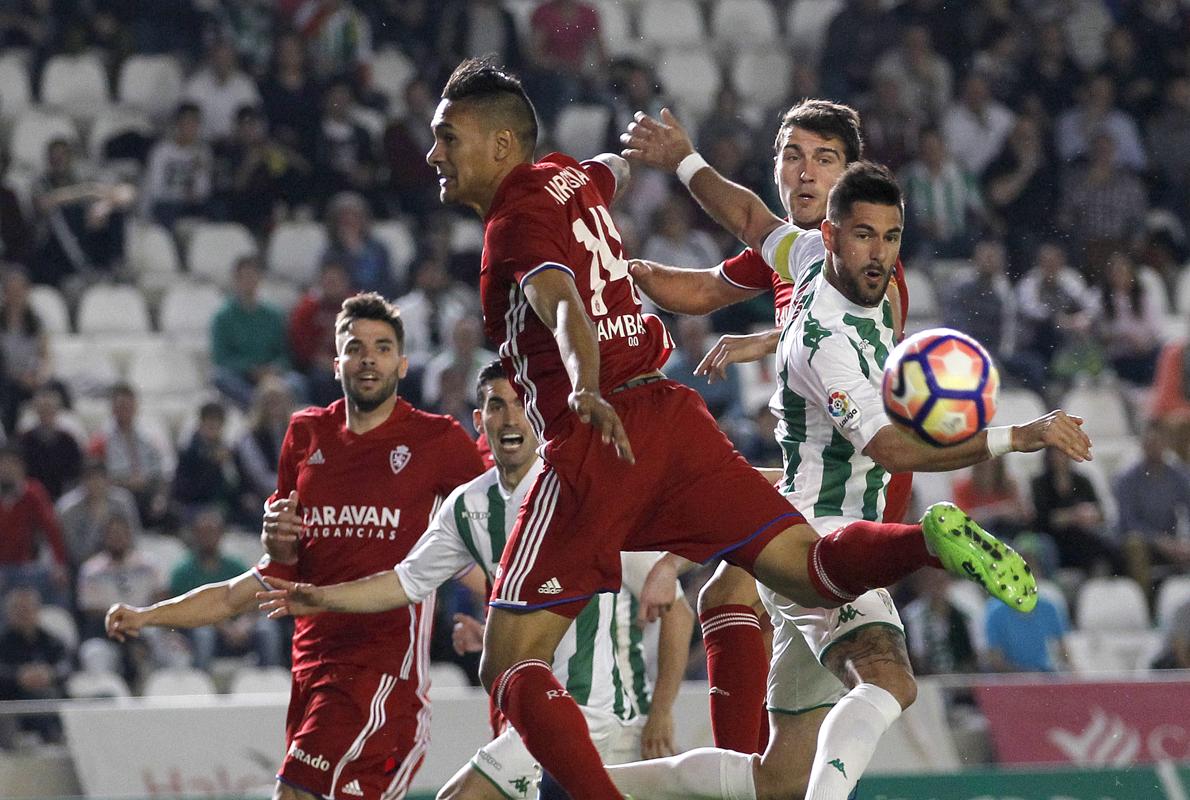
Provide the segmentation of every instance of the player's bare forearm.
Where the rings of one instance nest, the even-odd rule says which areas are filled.
[[[726,178],[709,166],[698,171],[689,182],[688,189],[691,194],[714,220],[746,245],[760,251],[767,236],[783,223],[753,191]]]
[[[672,312],[690,315],[704,315],[727,306],[750,299],[761,293],[759,290],[742,289],[729,283],[722,278],[718,268],[690,268],[666,265],[646,260],[634,259],[629,262],[629,270],[637,287],[661,307]]]
[[[704,356],[694,370],[694,374],[707,377],[709,383],[727,379],[727,368],[730,364],[754,362],[776,352],[781,335],[781,329],[774,328],[763,332],[744,335],[723,335]]]
[[[658,644],[658,655],[657,674],[652,699],[651,708],[668,711],[672,709],[682,682],[689,657],[690,643],[694,628],[694,614],[684,595],[678,594],[676,600],[661,617]]]
[[[194,628],[217,623],[230,618],[249,609],[259,587],[259,583],[254,573],[248,571],[230,580],[201,586],[182,595],[159,602],[146,608],[142,618],[143,625],[178,628]]]
[[[553,333],[565,367],[575,392],[588,391],[599,392],[599,355],[597,335],[571,276],[561,270],[547,269],[535,274],[523,287],[528,301],[534,312]]]
[[[325,611],[344,613],[377,613],[407,606],[410,600],[396,572],[390,569],[352,581],[322,586],[266,578],[273,590],[255,593],[261,609],[273,617],[289,615],[300,616]]]

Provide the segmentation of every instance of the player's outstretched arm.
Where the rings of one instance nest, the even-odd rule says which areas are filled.
[[[672,266],[641,259],[630,259],[629,270],[637,287],[661,307],[672,312],[691,315],[704,315],[733,304],[745,301],[761,294],[763,290],[747,289],[732,284],[723,278],[718,266],[705,268]]]
[[[782,329],[775,328],[770,330],[746,335],[723,335],[703,358],[693,371],[695,375],[706,376],[709,383],[719,380],[726,380],[727,375],[726,370],[730,364],[756,361],[776,352]]]
[[[523,289],[532,309],[553,334],[573,389],[567,402],[583,423],[593,425],[600,433],[605,444],[613,444],[620,458],[630,463],[635,461],[627,435],[615,410],[601,395],[599,379],[600,363],[596,331],[570,274],[558,269],[546,269],[538,272],[524,282]]]
[[[248,571],[231,580],[205,585],[179,596],[165,600],[147,607],[135,607],[120,603],[114,604],[106,613],[105,628],[108,636],[122,642],[128,637],[138,637],[142,627],[151,626],[182,628],[195,628],[220,622],[246,610],[250,607],[259,584],[254,572]]]
[[[695,567],[695,563],[673,553],[667,552],[652,565],[643,583],[638,597],[639,605],[637,624],[642,626],[660,618],[673,606],[677,599],[676,585],[677,577]]]
[[[661,617],[658,645],[657,677],[654,686],[649,714],[641,735],[641,753],[643,760],[668,756],[675,754],[673,707],[682,682],[689,657],[689,648],[694,626],[694,614],[685,597],[679,594],[675,601]]]
[[[625,158],[677,174],[703,208],[722,226],[746,244],[759,251],[766,236],[783,223],[754,192],[725,178],[707,164],[697,153],[689,136],[675,116],[667,109],[662,109],[659,121],[642,112],[637,112],[620,140],[625,146],[621,153]]]
[[[293,582],[271,577],[264,578],[271,590],[257,592],[255,596],[261,609],[271,618],[312,615],[324,611],[347,613],[376,613],[409,606],[410,600],[396,572],[390,569],[357,580],[324,586]]]
[[[1004,435],[1006,428],[1008,449],[1002,452],[1035,452],[1047,448],[1059,449],[1077,462],[1093,459],[1091,440],[1081,428],[1084,419],[1057,409],[1027,424],[983,431],[962,444],[941,448],[930,446],[893,424],[882,427],[864,449],[863,453],[890,472],[945,472],[973,465],[992,457],[997,445],[995,439]],[[993,436],[993,446],[989,448],[989,436]]]

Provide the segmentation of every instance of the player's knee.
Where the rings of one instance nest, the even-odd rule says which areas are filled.
[[[895,697],[903,711],[912,705],[916,700],[918,689],[916,681],[911,672],[902,668],[890,668],[883,673],[875,683]]]
[[[726,605],[735,605],[754,606],[758,599],[754,578],[746,571],[736,566],[717,572],[701,589],[698,599],[698,613],[702,614],[709,610]]]
[[[493,653],[489,654],[486,648],[481,657],[479,672],[480,681],[486,691],[491,694],[498,679],[507,667],[502,661],[497,654]]]

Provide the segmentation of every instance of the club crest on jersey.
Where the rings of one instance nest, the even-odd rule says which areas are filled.
[[[395,474],[398,474],[409,462],[411,458],[411,450],[405,445],[399,445],[390,452],[389,457],[389,464]]]

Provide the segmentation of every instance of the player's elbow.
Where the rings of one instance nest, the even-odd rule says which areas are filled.
[[[868,457],[880,467],[890,473],[912,472],[918,467],[914,454],[910,448],[891,427],[883,429],[873,438],[863,452]]]

